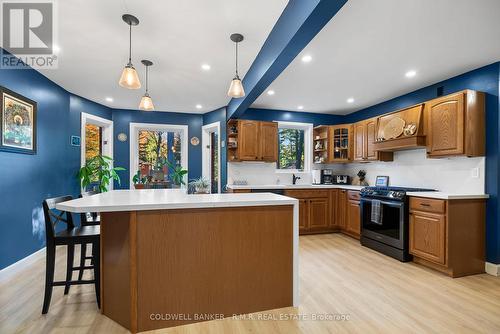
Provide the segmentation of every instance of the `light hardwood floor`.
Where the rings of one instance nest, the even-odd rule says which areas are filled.
[[[366,333],[500,333],[500,278],[484,274],[455,279],[411,263],[402,263],[360,246],[358,241],[339,234],[300,236],[300,305],[298,309],[288,308],[253,314],[253,319],[226,319],[188,325],[169,329],[154,331],[155,333]],[[128,333],[125,329],[99,313],[95,303],[94,289],[90,286],[73,286],[68,296],[63,296],[63,288],[55,288],[51,307],[46,317],[40,314],[43,296],[44,258],[39,259],[11,277],[0,281],[0,333]],[[310,320],[315,315],[327,315],[346,314],[350,319],[341,321]],[[61,250],[56,267],[58,277],[63,279],[65,267],[64,249]],[[267,320],[281,317],[289,320]],[[300,315],[306,319],[297,320]]]

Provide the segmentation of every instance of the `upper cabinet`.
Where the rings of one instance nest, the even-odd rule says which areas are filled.
[[[475,156],[483,156],[485,153],[485,126],[484,93],[468,90],[442,97],[429,101],[425,105],[425,115],[427,130],[427,153],[429,157],[438,157],[458,155]]]
[[[372,118],[370,119],[358,122],[353,124],[354,132],[354,160],[359,161],[393,161],[393,153],[389,152],[377,151],[375,148],[375,144],[377,137],[377,126],[378,118]]]
[[[278,151],[278,124],[274,122],[265,122],[249,120],[229,120],[227,126],[227,139],[228,161],[260,161],[273,162],[277,161]]]
[[[329,154],[329,162],[333,163],[342,162],[340,163],[352,161],[353,151],[353,147],[352,140],[353,142],[352,125],[350,124],[345,124],[343,125],[337,125],[329,127],[329,139],[330,143]]]

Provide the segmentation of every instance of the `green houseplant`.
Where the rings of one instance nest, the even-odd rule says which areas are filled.
[[[179,187],[182,185],[186,185],[185,180],[184,182],[184,177],[188,172],[188,170],[182,168],[182,166],[177,166],[167,160],[165,163],[169,167],[170,173],[169,171],[169,176],[171,180],[175,186]]]
[[[206,194],[210,193],[210,181],[203,177],[200,177],[200,178],[192,180],[192,181],[188,183],[194,193],[199,194]]]
[[[107,156],[102,155],[98,155],[86,161],[84,166],[80,168],[77,176],[80,181],[82,188],[86,190],[89,186],[94,184],[100,192],[107,192],[110,184],[115,179],[120,185],[120,178],[117,172],[120,171],[125,171],[126,169],[122,167],[112,167],[111,164],[113,159]]]
[[[139,170],[138,170],[135,175],[134,175],[132,180],[134,184],[134,188],[137,189],[144,189],[146,184],[148,180],[146,176],[145,176],[141,178],[141,174]]]

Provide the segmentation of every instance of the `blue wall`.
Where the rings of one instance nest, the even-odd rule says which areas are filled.
[[[499,214],[500,200],[499,196],[500,182],[499,176],[500,156],[499,114],[500,106],[500,62],[492,64],[434,84],[410,93],[387,101],[345,116],[342,122],[349,123],[372,117],[423,102],[437,96],[437,88],[442,86],[444,90],[444,95],[466,89],[481,91],[486,93],[486,191],[490,196],[487,205],[487,232],[486,236],[487,250],[487,261],[494,263],[500,263],[500,218]]]
[[[320,125],[331,125],[340,124],[343,122],[344,116],[334,115],[329,114],[311,113],[290,111],[267,109],[249,108],[238,118],[241,119],[268,121],[285,121],[296,122],[311,123],[315,126]]]
[[[141,123],[151,123],[181,125],[188,125],[188,133],[189,141],[194,135],[200,139],[200,145],[194,146],[188,142],[188,180],[200,177],[202,173],[201,152],[201,129],[203,122],[203,115],[197,114],[166,112],[147,112],[132,110],[113,109],[114,137],[114,152],[115,166],[125,167],[128,170],[120,172],[121,186],[115,183],[115,189],[129,189],[129,165],[130,153],[129,142],[130,138],[129,127],[130,122]],[[126,133],[129,139],[125,142],[121,142],[116,139],[119,133]]]
[[[227,113],[226,107],[223,107],[208,113],[203,114],[203,125],[210,124],[216,122],[220,122],[220,127],[221,135],[220,133],[221,149],[220,155],[221,173],[221,187],[222,187],[221,191],[224,191],[224,188],[227,182],[227,151],[225,146],[226,144],[226,133],[227,135],[226,126],[226,111]],[[224,147],[222,147],[222,143],[224,143]]]
[[[70,135],[80,136],[80,112],[83,111],[110,119],[112,114],[109,108],[71,94],[35,70],[0,70],[0,85],[38,102],[37,123],[37,155],[20,154],[0,151],[0,268],[3,268],[40,249],[45,245],[44,222],[41,206],[42,201],[46,198],[69,194],[76,196],[79,192],[79,185],[75,175],[80,165],[80,147],[70,146]]]

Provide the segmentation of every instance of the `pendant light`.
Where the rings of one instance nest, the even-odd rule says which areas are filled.
[[[134,67],[131,61],[131,48],[132,40],[131,36],[132,26],[135,26],[139,24],[139,20],[134,16],[129,14],[125,14],[121,17],[125,23],[129,25],[129,59],[127,64],[123,70],[122,74],[119,81],[119,85],[126,88],[131,89],[140,89],[141,85],[137,72]]]
[[[236,45],[236,58],[235,56],[236,62],[235,60],[236,67],[235,76],[232,81],[229,89],[227,95],[233,98],[239,98],[245,96],[245,94],[243,86],[238,74],[238,43],[244,40],[244,36],[238,33],[235,33],[230,36],[231,41],[233,41]]]
[[[151,61],[147,60],[141,60],[142,64],[145,65],[146,69],[145,71],[146,73],[146,89],[145,93],[142,97],[140,102],[139,109],[147,111],[153,111],[154,109],[153,101],[149,95],[148,90],[148,67],[154,64]]]

